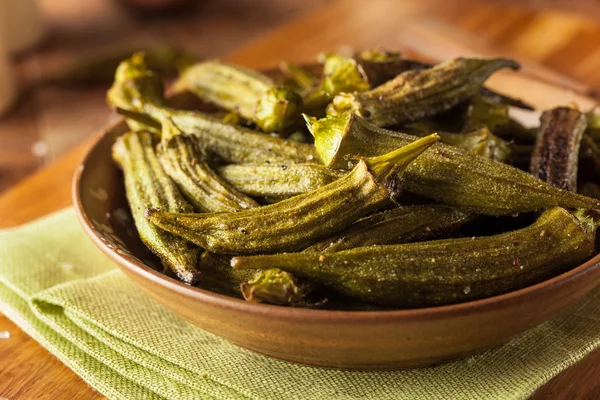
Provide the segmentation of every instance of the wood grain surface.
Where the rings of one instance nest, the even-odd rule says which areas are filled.
[[[365,47],[382,46],[410,49],[428,49],[425,54],[435,59],[439,54],[439,41],[425,37],[422,26],[442,28],[442,36],[467,41],[459,50],[477,48],[476,52],[499,51],[518,54],[522,58],[528,58],[536,68],[541,63],[551,76],[554,70],[577,79],[595,89],[600,88],[600,76],[593,75],[600,65],[600,48],[594,47],[600,38],[600,24],[586,17],[559,11],[540,11],[536,5],[526,8],[510,4],[488,3],[471,0],[445,1],[412,1],[398,2],[390,0],[339,0],[322,4],[270,31],[264,30],[261,35],[231,54],[229,59],[253,67],[271,66],[284,59],[311,61],[321,50],[336,50],[343,46]],[[0,315],[0,331],[9,331],[10,339],[0,339],[0,396],[9,399],[91,399],[102,398],[66,367],[4,317]],[[75,166],[91,143],[88,139],[46,168],[19,183],[0,197],[0,227],[15,226],[70,204],[70,182]],[[534,395],[533,399],[587,399],[600,398],[600,351],[595,351],[583,361],[554,378]],[[35,131],[37,124],[24,118],[18,122],[4,121],[0,123],[0,139],[4,147],[3,130]],[[38,167],[26,161],[4,163],[5,157],[13,157],[12,152],[0,153],[0,165],[4,168],[19,162],[31,170]],[[88,132],[70,140],[74,143],[92,135]],[[123,17],[112,23],[127,25],[127,18]],[[81,26],[93,24],[94,20],[78,21]],[[86,99],[102,95],[89,93],[81,97]],[[61,107],[56,104],[53,111],[61,116]],[[64,2],[72,7],[80,2]],[[73,94],[73,104],[77,104],[77,96]],[[6,123],[13,124],[11,129],[6,128]],[[570,79],[557,75],[555,79]],[[60,116],[67,124],[68,117]],[[17,113],[28,113],[21,108]]]

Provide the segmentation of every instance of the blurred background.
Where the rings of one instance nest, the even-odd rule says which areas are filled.
[[[0,193],[27,175],[59,158],[75,146],[99,134],[105,126],[119,119],[105,104],[104,98],[116,63],[138,49],[201,59],[217,57],[259,68],[277,65],[282,60],[314,62],[317,48],[324,51],[385,47],[421,58],[436,61],[460,55],[507,55],[517,58],[524,66],[523,72],[595,97],[600,88],[600,1],[512,0],[253,0],[0,0]]]

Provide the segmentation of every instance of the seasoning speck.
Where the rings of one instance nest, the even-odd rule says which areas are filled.
[[[463,290],[464,294],[466,295],[470,293],[471,291],[471,289],[469,285],[467,285]]]
[[[520,267],[520,261],[518,257],[517,256],[513,256],[513,266],[516,267]]]
[[[430,227],[426,227],[425,229],[427,232],[431,232],[431,228]]]
[[[544,230],[543,229],[540,233],[540,237],[544,237],[546,235],[546,231]]]
[[[323,255],[320,255],[319,260],[321,262],[322,262],[327,258]]]

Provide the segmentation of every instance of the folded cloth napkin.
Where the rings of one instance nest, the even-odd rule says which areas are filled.
[[[72,209],[67,209],[23,226],[0,232],[0,310],[98,391],[112,399],[454,399],[524,399],[552,377],[596,348],[600,341],[600,289],[561,315],[531,330],[503,346],[474,357],[436,367],[397,371],[363,372],[340,371],[298,365],[272,359],[235,346],[182,320],[140,291],[92,243],[80,228]]]

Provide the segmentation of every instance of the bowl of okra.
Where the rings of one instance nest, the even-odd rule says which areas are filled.
[[[344,369],[392,369],[436,364],[488,350],[547,320],[592,290],[600,280],[595,244],[600,215],[600,115],[593,112],[594,100],[518,72],[518,62],[504,58],[457,58],[434,64],[403,57],[400,53],[384,50],[365,50],[350,56],[332,53],[319,56],[319,63],[304,65],[284,62],[277,68],[259,71],[213,59],[185,66],[166,94],[164,77],[149,66],[144,52],[121,61],[106,100],[124,118],[105,132],[88,153],[74,177],[73,198],[80,222],[93,241],[144,291],[183,318],[242,347],[287,361]]]

